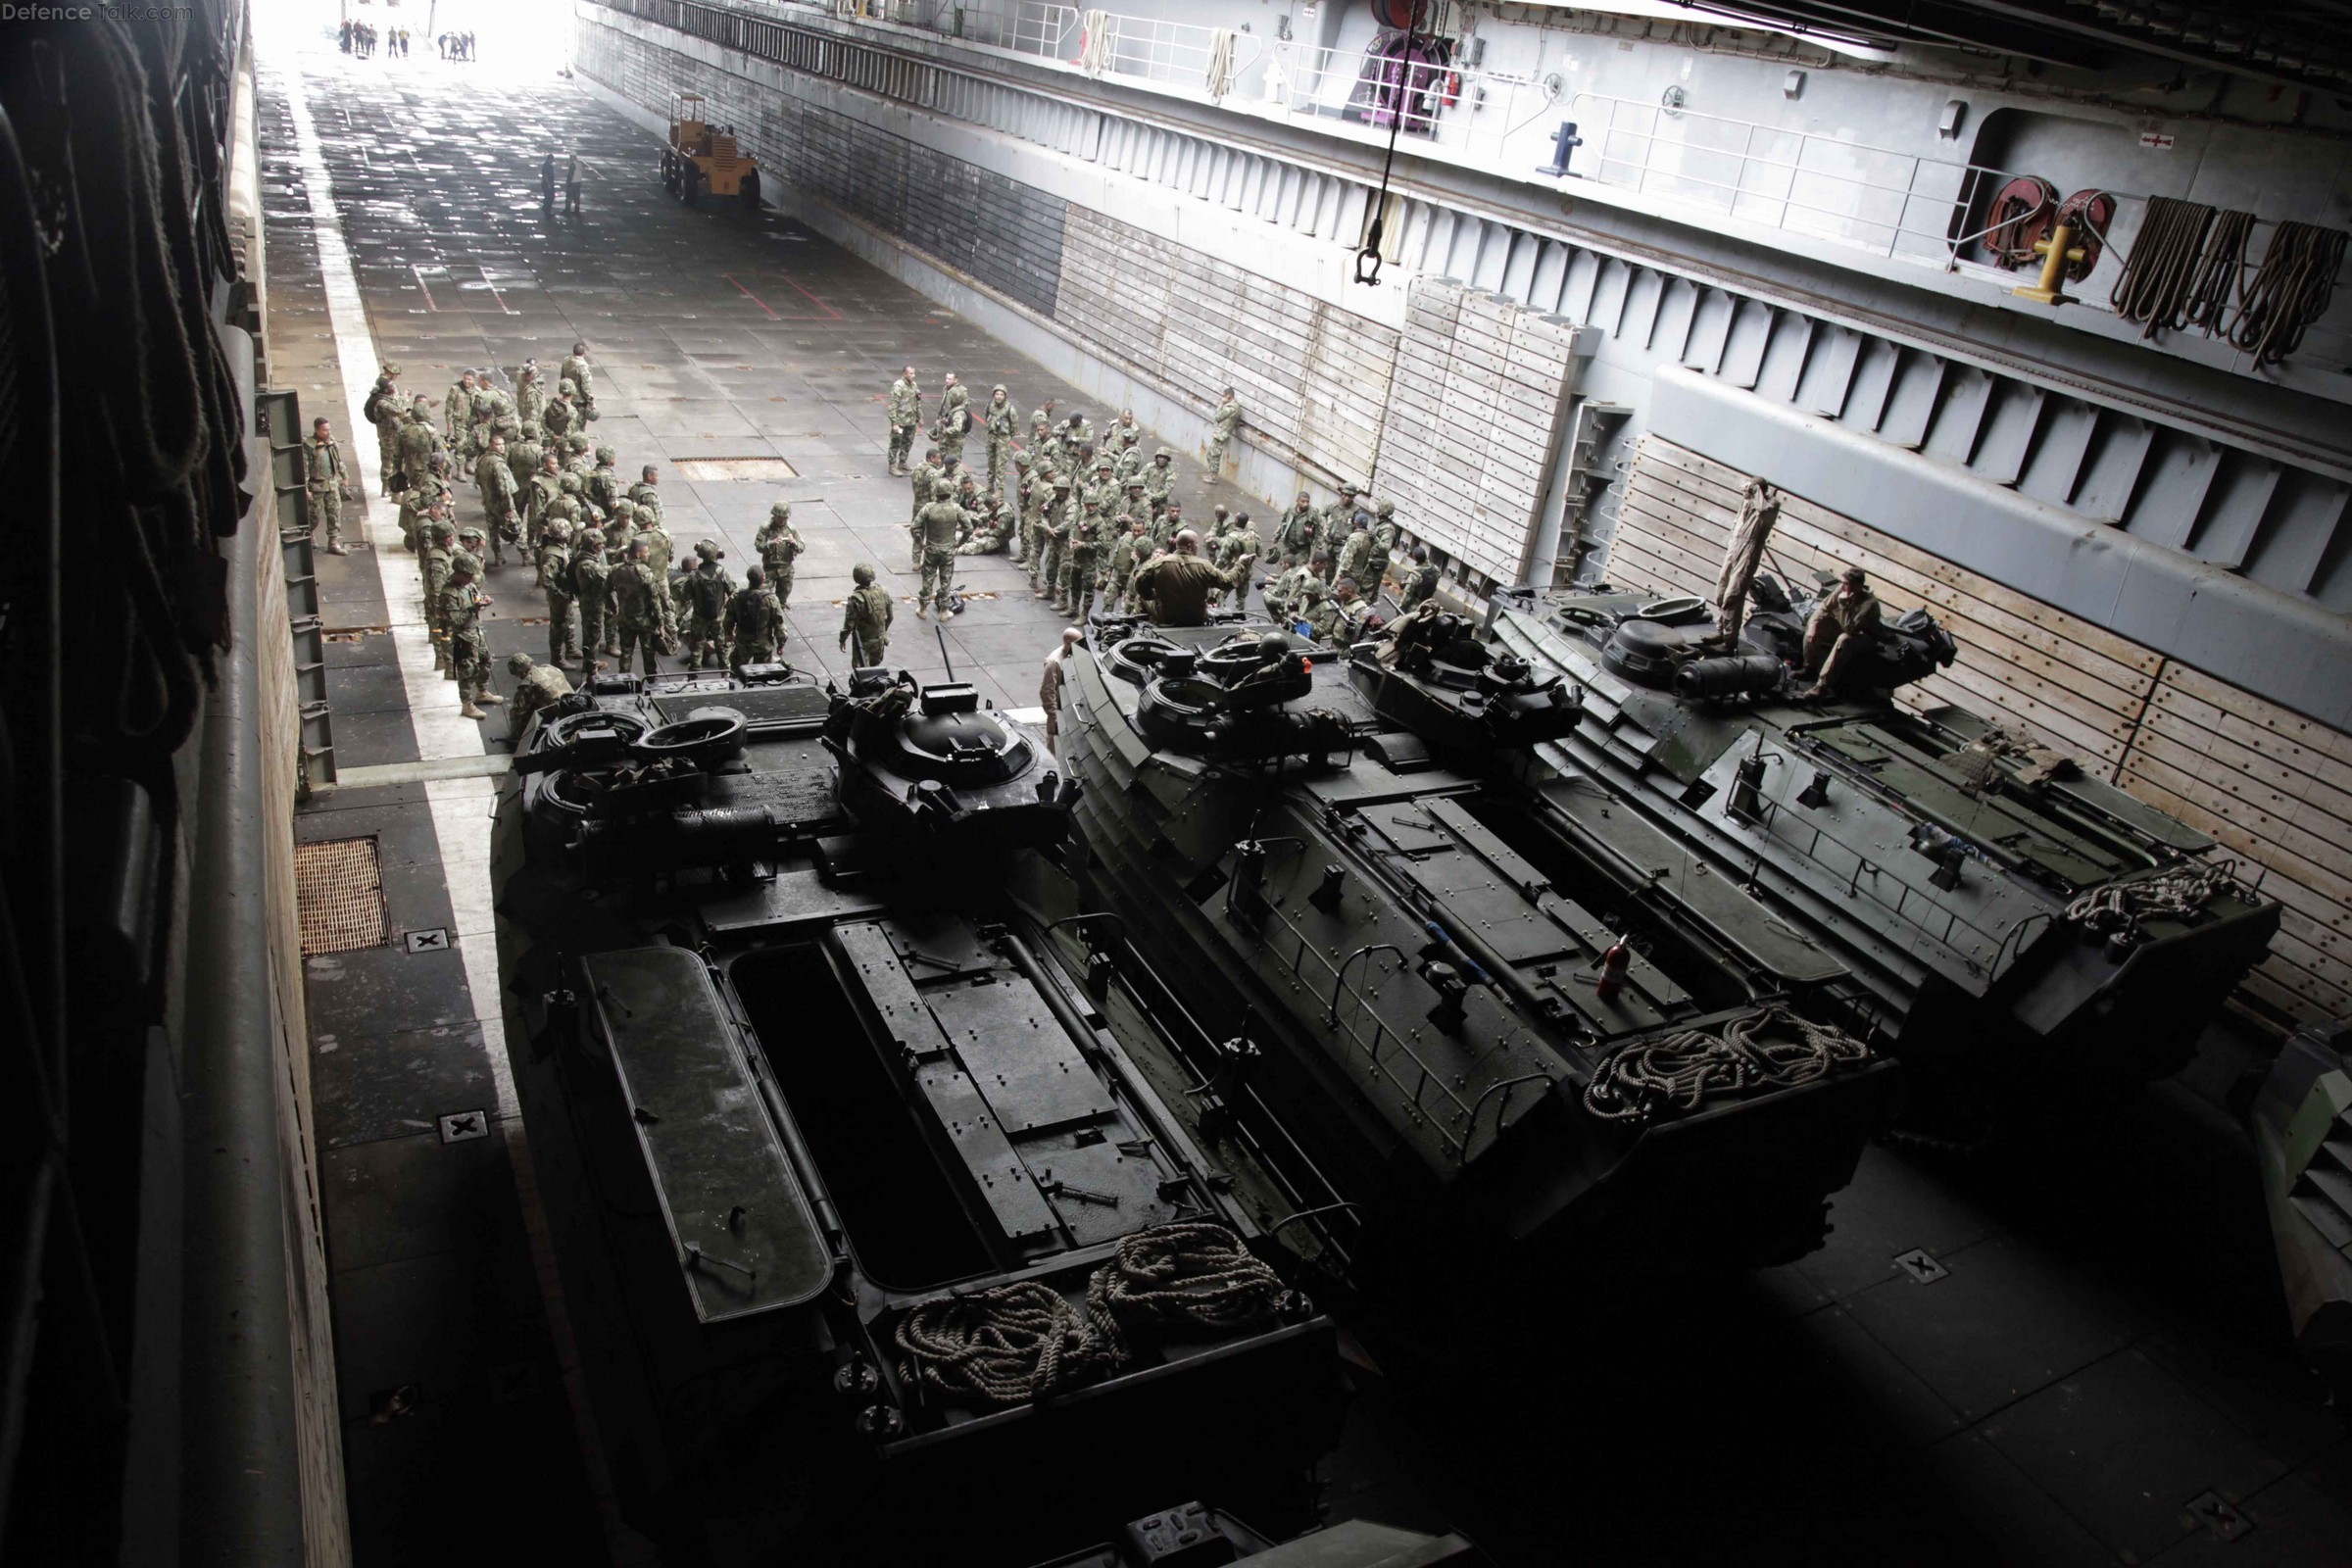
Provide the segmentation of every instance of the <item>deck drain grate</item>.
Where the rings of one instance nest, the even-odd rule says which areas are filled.
[[[371,836],[297,845],[294,855],[302,953],[308,956],[385,946],[391,938],[382,885],[377,838]]]
[[[799,478],[797,469],[785,460],[771,457],[728,457],[675,460],[674,466],[681,477],[688,480],[773,481]]]

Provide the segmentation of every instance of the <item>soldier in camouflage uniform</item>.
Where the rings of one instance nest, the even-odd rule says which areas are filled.
[[[419,555],[423,616],[435,653],[435,669],[454,679],[450,662],[447,633],[442,614],[441,595],[446,586],[455,550],[454,527],[442,515],[432,514],[424,520]]]
[[[1359,581],[1365,585],[1368,606],[1376,606],[1380,598],[1399,532],[1394,517],[1396,507],[1394,502],[1382,500],[1375,507],[1369,546]]]
[[[876,570],[872,565],[860,563],[853,568],[855,588],[845,601],[845,616],[838,642],[841,651],[850,652],[856,668],[880,665],[885,658],[895,607],[888,593],[875,585]]]
[[[547,401],[546,389],[540,380],[535,363],[526,363],[519,372],[515,397],[515,412],[519,424],[531,427],[538,426]]]
[[[920,395],[913,366],[907,366],[891,387],[888,401],[889,440],[887,472],[894,477],[907,474],[906,462],[920,419]]]
[[[1034,462],[1043,462],[1048,456],[1054,437],[1054,400],[1049,399],[1032,411],[1029,419],[1028,450]]]
[[[510,468],[514,478],[518,509],[527,515],[530,499],[529,493],[532,479],[540,471],[545,451],[536,420],[520,424],[516,435],[507,440],[507,452]]]
[[[642,466],[640,479],[629,487],[627,499],[642,509],[648,510],[658,518],[662,514],[662,502],[659,490],[659,466],[649,464]]]
[[[719,667],[727,603],[737,590],[733,578],[720,564],[724,553],[714,541],[702,540],[695,547],[697,563],[682,578],[687,614],[682,617],[682,639],[688,660],[693,667]]]
[[[420,396],[415,400],[396,440],[396,451],[402,489],[408,489],[423,482],[429,473],[431,458],[441,450],[441,443],[433,425],[428,403]]]
[[[562,363],[559,368],[559,377],[572,383],[577,388],[577,398],[584,419],[593,419],[599,416],[595,406],[593,375],[584,342],[574,342],[571,353]]]
[[[445,442],[454,450],[458,447],[464,435],[470,425],[472,402],[478,386],[474,372],[467,370],[446,391],[443,408],[443,431]]]
[[[494,602],[476,587],[478,572],[470,560],[457,559],[452,562],[447,587],[441,593],[443,618],[448,632],[453,674],[460,688],[462,716],[477,720],[486,716],[481,707],[499,705],[504,701],[489,690],[490,666],[488,651],[480,623],[480,613]]]
[[[917,514],[920,543],[921,575],[915,602],[917,618],[925,617],[928,606],[936,609],[941,621],[954,617],[951,603],[956,547],[960,540],[966,517],[965,510],[956,502],[956,488],[944,479],[934,483],[932,499]]]
[[[1247,512],[1237,514],[1220,543],[1214,563],[1236,582],[1234,604],[1246,610],[1250,584],[1262,547],[1260,539]]]
[[[1360,590],[1364,577],[1364,569],[1372,549],[1372,534],[1365,524],[1369,517],[1359,513],[1356,518],[1357,525],[1347,536],[1340,550],[1336,564],[1337,574],[1342,580],[1354,579]]]
[[[1441,575],[1439,568],[1430,563],[1427,550],[1416,545],[1409,553],[1407,558],[1412,569],[1406,574],[1399,602],[1401,612],[1409,614],[1435,594]]]
[[[989,459],[986,488],[991,497],[1002,493],[1004,479],[1010,470],[1014,438],[1017,426],[1017,411],[1009,401],[1007,388],[1001,384],[995,386],[984,414]]]
[[[581,656],[573,625],[571,528],[562,519],[552,519],[537,553],[537,586],[544,592],[548,608],[550,662],[558,666],[579,662]]]
[[[631,547],[640,542],[646,545],[650,563],[665,583],[671,567],[675,545],[673,538],[658,515],[648,518],[640,507],[639,515],[639,533],[631,540]]]
[[[1147,523],[1130,510],[1115,519],[1115,540],[1109,552],[1103,592],[1103,607],[1106,612],[1118,612],[1128,599],[1134,573],[1149,558],[1151,544]]]
[[[1205,461],[1211,484],[1221,480],[1227,448],[1242,420],[1242,411],[1234,388],[1226,387],[1220,404],[1210,416],[1210,435],[1206,446]]]
[[[518,653],[510,656],[506,665],[517,683],[509,717],[510,735],[519,738],[531,717],[539,711],[573,694],[571,683],[562,668],[538,664],[526,654]]]
[[[1369,607],[1359,596],[1358,586],[1353,578],[1343,575],[1329,597],[1322,599],[1307,614],[1312,634],[1317,640],[1336,647],[1347,648],[1362,638]]]
[[[562,481],[563,475],[558,456],[551,451],[542,453],[537,468],[530,476],[520,496],[523,505],[526,548],[535,552],[556,504],[563,494]]]
[[[783,607],[767,586],[763,567],[755,564],[747,569],[746,586],[727,601],[721,628],[728,644],[727,667],[739,673],[746,664],[772,662],[786,638]]]
[[[910,552],[912,567],[919,569],[921,553],[921,533],[918,515],[932,498],[932,488],[945,474],[941,462],[941,449],[935,445],[927,448],[924,460],[909,474],[911,500],[909,515]]]
[[[1170,497],[1153,521],[1152,532],[1155,545],[1162,549],[1171,547],[1175,537],[1187,528],[1180,501]]]
[[[1102,507],[1092,495],[1080,504],[1079,514],[1070,529],[1056,609],[1065,618],[1082,623],[1091,612],[1097,589],[1097,580],[1105,544]]]
[[[375,426],[379,444],[379,489],[387,497],[395,493],[399,487],[396,482],[398,471],[397,436],[406,419],[407,404],[396,385],[400,368],[395,362],[384,362],[380,368],[379,378],[363,411]]]
[[[1141,470],[1146,500],[1150,508],[1151,517],[1155,525],[1172,498],[1176,474],[1172,463],[1175,454],[1172,449],[1161,447],[1156,450],[1151,464]],[[1160,536],[1155,526],[1154,534]]]
[[[1057,597],[1059,580],[1064,564],[1064,552],[1076,507],[1072,500],[1070,481],[1057,475],[1054,478],[1052,494],[1043,509],[1037,536],[1039,542],[1030,563],[1033,591],[1037,597],[1052,599]]]
[[[956,555],[982,555],[999,553],[1005,549],[1015,525],[1011,509],[1001,499],[984,503],[981,512],[963,540],[956,547]]]
[[[347,553],[340,539],[340,504],[354,489],[345,469],[339,444],[334,441],[327,417],[315,418],[312,436],[303,442],[306,498],[309,505],[310,524],[314,535],[323,520],[326,536],[325,553],[340,556]]]
[[[797,558],[807,547],[791,524],[792,508],[788,502],[772,503],[768,520],[754,542],[770,589],[780,608],[788,608],[796,570]]]
[[[1276,549],[1303,563],[1312,553],[1317,541],[1319,525],[1319,509],[1315,507],[1308,492],[1300,491],[1296,500],[1275,524],[1272,541]]]
[[[591,529],[573,545],[571,564],[572,594],[579,618],[579,634],[583,672],[592,672],[606,666],[594,657],[598,653],[618,654],[612,642],[610,579],[606,536]]]
[[[973,422],[969,408],[969,394],[953,371],[945,374],[939,411],[934,427],[934,436],[944,456],[951,456],[959,462]]]
[[[623,498],[625,491],[616,467],[616,451],[609,444],[594,449],[595,465],[585,480],[588,497],[609,516],[615,502]]]
[[[516,491],[503,437],[493,431],[487,447],[475,462],[474,478],[491,533],[494,551],[493,564],[503,564],[503,544],[519,539],[519,526],[516,515]]]
[[[610,575],[614,616],[617,625],[619,669],[628,672],[636,649],[643,648],[643,673],[657,673],[657,654],[667,650],[676,633],[676,621],[666,582],[650,561],[645,535],[632,542],[629,559]]]
[[[556,396],[550,399],[541,412],[540,421],[551,445],[564,443],[580,422],[576,390],[568,380],[560,383]]]

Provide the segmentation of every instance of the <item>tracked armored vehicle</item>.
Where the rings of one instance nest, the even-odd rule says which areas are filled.
[[[1073,809],[1085,852],[1071,861],[1086,906],[1111,912],[1090,928],[1140,955],[1227,1051],[1226,1082],[1247,1080],[1310,1148],[1360,1229],[1356,1245],[1406,1274],[1436,1278],[1458,1266],[1582,1278],[1594,1293],[1651,1266],[1734,1267],[1782,1260],[1818,1246],[1825,1198],[1849,1179],[1860,1149],[1886,1111],[1895,1085],[1840,999],[1847,977],[1836,957],[1779,925],[1729,879],[1714,887],[1705,919],[1652,898],[1653,869],[1636,855],[1605,865],[1571,864],[1519,819],[1514,797],[1446,751],[1524,750],[1577,731],[1582,715],[1573,690],[1464,639],[1458,683],[1429,680],[1392,709],[1356,688],[1346,652],[1307,646],[1261,622],[1176,629],[1105,617],[1067,664],[1060,760],[1080,788]]]
[[[2042,1097],[2162,1078],[2186,1064],[2201,1029],[2266,950],[2280,913],[2241,881],[2211,840],[2029,740],[1954,707],[1905,708],[1892,694],[1954,660],[1955,643],[1923,610],[1894,618],[1852,663],[1837,697],[1815,702],[1797,696],[1807,606],[1760,576],[1754,612],[1729,640],[1704,603],[1611,588],[1496,601],[1491,645],[1581,688],[1588,721],[1516,762],[1528,811],[1573,859],[1618,861],[1635,841],[1662,898],[1690,903],[1702,888],[1738,883],[1779,927],[1804,936],[1848,968],[1889,1050],[1907,1063],[1921,1103],[1942,1087],[1977,1102],[2002,1083]]]
[[[529,719],[497,813],[493,861],[507,1041],[598,1430],[628,1521],[694,1560],[1030,1561],[1079,1528],[1116,1526],[1174,1494],[1208,1493],[1294,1529],[1307,1472],[1336,1431],[1335,1333],[1259,1222],[1281,1200],[1238,1146],[1210,1157],[1157,1088],[1196,1079],[1173,1060],[1138,1061],[1001,890],[1021,864],[1060,842],[1072,803],[1039,733],[981,708],[971,688],[860,672],[852,693],[830,693],[775,667],[736,677],[610,677]]]

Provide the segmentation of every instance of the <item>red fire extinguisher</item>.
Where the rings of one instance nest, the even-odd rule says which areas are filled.
[[[1603,954],[1595,993],[1599,1000],[1606,1002],[1613,1001],[1621,990],[1630,965],[1632,952],[1625,938],[1620,936]]]

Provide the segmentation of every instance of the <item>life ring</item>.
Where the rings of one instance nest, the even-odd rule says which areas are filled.
[[[2039,265],[2033,246],[2047,235],[2056,199],[2054,187],[2038,176],[2026,175],[2012,178],[1996,191],[1987,209],[1984,247],[1997,266],[2012,270]]]

